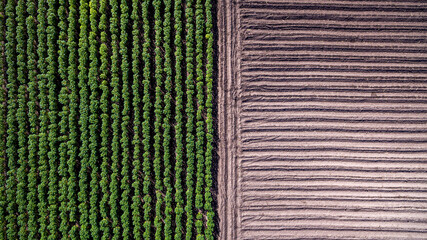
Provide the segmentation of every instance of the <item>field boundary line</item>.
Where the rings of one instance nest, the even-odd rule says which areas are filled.
[[[218,191],[219,235],[219,239],[229,240],[230,239],[239,239],[240,233],[240,198],[239,194],[240,182],[240,160],[239,158],[241,150],[240,144],[240,121],[241,89],[240,66],[240,52],[241,48],[240,39],[240,30],[238,0],[218,0],[218,91],[218,125],[219,147],[218,182]]]

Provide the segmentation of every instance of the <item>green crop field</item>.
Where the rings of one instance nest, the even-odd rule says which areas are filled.
[[[0,103],[0,239],[191,239],[215,239],[212,167],[214,126],[213,119],[213,39],[212,1],[207,0],[0,0]]]

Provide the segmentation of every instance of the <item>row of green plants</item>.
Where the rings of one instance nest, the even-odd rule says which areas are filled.
[[[212,164],[214,151],[213,97],[214,93],[213,62],[214,46],[212,2],[207,0],[0,0],[0,235],[0,239],[182,239],[215,239],[215,220]]]

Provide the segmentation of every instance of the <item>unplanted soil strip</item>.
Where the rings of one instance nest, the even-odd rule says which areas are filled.
[[[219,193],[220,239],[427,239],[427,124],[427,37],[427,1],[356,1],[272,0],[264,1],[250,0],[240,1],[220,0],[218,5],[219,115],[220,160],[218,177]]]

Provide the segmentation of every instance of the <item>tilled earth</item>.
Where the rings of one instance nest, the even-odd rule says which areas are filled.
[[[219,118],[220,156],[219,189],[220,239],[427,239],[427,1],[369,1],[329,0],[324,1],[306,0],[237,0],[220,0],[218,9],[219,31]]]

